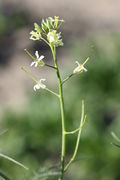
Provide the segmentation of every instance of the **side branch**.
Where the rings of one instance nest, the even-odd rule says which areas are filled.
[[[49,67],[56,70],[56,67],[53,66],[45,63],[45,66]]]
[[[30,51],[26,49],[24,49],[24,50],[28,56],[32,58],[32,61],[33,59],[36,63],[37,60],[36,59]],[[44,63],[44,65],[51,68],[56,70],[56,67],[53,66],[48,64]],[[38,66],[40,67],[39,63]]]
[[[44,89],[46,90],[52,94],[58,97],[59,98],[60,97],[59,94],[58,94],[51,90],[47,88]]]
[[[71,74],[65,78],[62,82],[62,85],[71,78],[74,74],[73,73]]]
[[[81,117],[80,126],[77,138],[76,144],[73,155],[72,156],[72,157],[64,169],[64,171],[66,171],[70,165],[74,160],[76,157],[78,150],[80,139],[82,129],[81,126],[82,126],[84,121],[85,121],[85,119],[86,115],[84,118],[84,102],[82,99],[82,113]]]
[[[32,73],[30,73],[23,67],[20,68],[32,79],[32,80],[38,84],[39,82],[40,81],[36,80],[37,79],[30,74]],[[44,88],[45,90],[58,97],[59,99],[59,94],[56,93],[48,88]]]
[[[36,60],[36,58],[26,49],[24,49],[24,50],[28,56],[30,56],[35,62]]]
[[[23,67],[20,68],[34,81],[34,82],[38,83],[38,82],[35,77],[31,76],[33,75],[31,74]]]
[[[66,132],[64,133],[68,135],[77,133],[80,129],[82,129],[85,123],[87,116],[85,115],[83,122],[80,127],[74,130],[69,132]]]

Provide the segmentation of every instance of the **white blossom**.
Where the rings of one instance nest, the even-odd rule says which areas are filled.
[[[46,84],[45,86],[42,82],[46,81],[46,79],[40,79],[38,83],[36,85],[35,84],[33,88],[34,90],[35,91],[41,88],[44,89],[46,88]]]
[[[55,41],[55,35],[53,33],[49,32],[47,36],[50,43],[56,42]]]
[[[34,41],[42,39],[41,38],[41,33],[36,31],[33,31],[33,29],[30,33],[31,37],[30,35],[30,39]],[[35,28],[35,30],[36,30],[36,29]]]
[[[87,70],[82,63],[81,65],[77,60],[76,63],[78,65],[73,71],[74,74],[83,72],[83,71],[87,72]]]
[[[44,61],[43,63],[44,56],[43,55],[39,56],[38,51],[35,52],[36,60],[37,61],[33,61],[30,66],[33,66],[33,64],[36,68],[38,65],[43,66],[44,66]]]

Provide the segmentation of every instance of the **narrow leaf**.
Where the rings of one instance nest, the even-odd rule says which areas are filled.
[[[0,157],[2,157],[20,166],[27,170],[28,170],[28,168],[19,162],[10,157],[7,156],[1,153],[0,152]]]

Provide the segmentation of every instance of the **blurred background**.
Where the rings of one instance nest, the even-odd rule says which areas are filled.
[[[71,73],[76,66],[75,61],[77,60],[82,63],[89,55],[90,59],[86,66],[89,71],[73,78],[64,85],[66,112],[66,123],[69,131],[78,127],[81,111],[81,100],[85,98],[85,109],[87,116],[87,121],[83,130],[78,155],[76,160],[71,166],[65,176],[66,180],[120,180],[120,149],[110,143],[115,141],[111,135],[112,130],[120,137],[120,46],[120,1],[108,0],[102,1],[89,0],[85,1],[79,0],[74,1],[70,0],[63,1],[55,0],[42,1],[42,0],[24,0],[19,1],[15,0],[0,0],[0,135],[0,148],[1,152],[21,162],[31,169],[27,171],[4,159],[0,158],[0,171],[4,172],[13,180],[37,180],[42,179],[57,180],[58,176],[46,176],[55,171],[59,166],[61,147],[61,127],[59,105],[55,97],[42,90],[35,92],[33,90],[34,82],[21,71],[21,66],[25,66],[28,71],[38,78],[47,78],[46,85],[52,89],[57,90],[57,82],[54,71],[45,67],[40,69],[30,68],[29,66],[32,60],[25,54],[24,49],[27,48],[33,53],[37,50],[46,57],[45,62],[52,64],[52,57],[49,48],[44,44],[37,43],[29,40],[29,33],[33,28],[33,22],[40,23],[45,17],[57,15],[64,19],[65,23],[61,29],[63,38],[64,46],[59,48],[57,52],[62,76],[63,78],[67,75]],[[76,136],[69,136],[67,146],[67,159],[71,157],[75,144]]]

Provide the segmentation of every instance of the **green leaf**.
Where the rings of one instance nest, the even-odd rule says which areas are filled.
[[[19,162],[10,157],[7,156],[1,153],[0,152],[0,157],[4,157],[3,158],[8,160],[18,165],[19,166],[23,167],[24,169],[28,170],[28,168]]]

